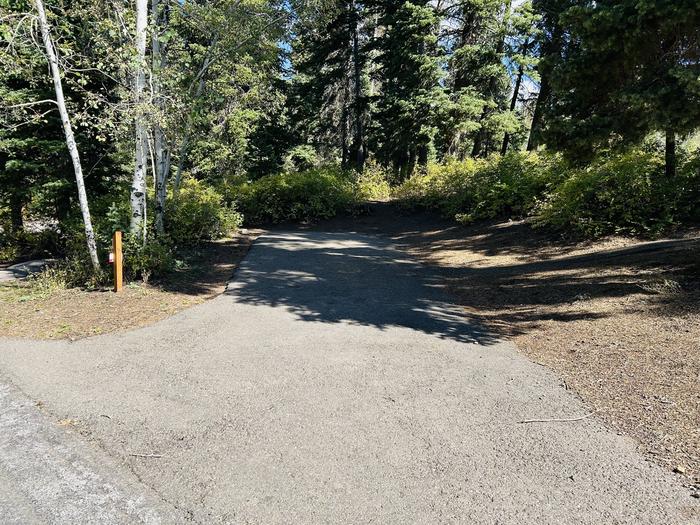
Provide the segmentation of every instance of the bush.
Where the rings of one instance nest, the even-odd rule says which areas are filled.
[[[170,198],[166,205],[166,229],[170,237],[176,245],[191,245],[205,240],[218,238],[233,234],[242,222],[242,215],[236,211],[235,207],[223,204],[223,198],[216,190],[193,178],[183,180],[177,200]]]
[[[433,209],[462,223],[498,217],[523,217],[529,214],[537,205],[549,188],[558,183],[564,177],[564,163],[559,157],[522,153],[510,153],[503,157],[495,155],[487,159],[456,161],[441,165],[437,164],[429,165],[425,173],[414,175],[395,190],[395,195],[405,206]]]
[[[682,162],[675,178],[669,179],[665,176],[663,155],[657,152],[632,151],[599,159],[584,169],[571,170],[566,180],[556,187],[537,213],[537,223],[563,230],[572,231],[587,236],[598,236],[611,233],[619,233],[652,236],[657,235],[678,223],[695,217],[699,209],[698,198],[699,178],[696,162]]]
[[[298,172],[284,173],[266,176],[252,182],[239,185],[237,199],[246,221],[252,224],[278,223],[286,221],[308,221],[331,218],[340,212],[352,210],[356,204],[357,198],[354,186],[349,175],[338,168],[327,167]]]
[[[161,239],[151,238],[144,244],[141,238],[126,235],[123,248],[125,279],[130,280],[140,279],[144,282],[148,282],[151,277],[160,277],[174,270],[175,266],[175,258],[173,252],[172,246],[168,241]]]
[[[57,261],[51,261],[47,268],[31,277],[30,281],[34,293],[41,296],[49,295],[51,291],[59,289],[80,287],[81,288],[94,288],[106,284],[109,280],[109,274],[103,271],[95,273],[86,244],[84,231],[69,230],[64,232],[62,249],[63,257]],[[99,254],[101,260],[106,259],[106,253]]]
[[[309,145],[301,145],[291,149],[284,159],[283,168],[286,172],[308,171],[318,166],[319,164],[319,159],[314,147]]]
[[[356,175],[354,182],[356,189],[356,195],[359,200],[385,200],[391,197],[391,188],[389,180],[389,173],[381,167],[373,163],[368,163],[361,174]]]
[[[613,154],[599,158],[586,168],[578,168],[568,164],[557,155],[541,154],[511,153],[503,157],[495,156],[485,160],[469,160],[441,165],[430,165],[424,173],[413,176],[395,190],[396,197],[407,207],[432,209],[465,224],[479,219],[535,217],[534,224],[589,237],[618,233],[654,236],[681,222],[700,219],[700,158],[689,160],[680,155],[678,174],[673,180],[665,178],[663,154],[657,151],[635,151]]]

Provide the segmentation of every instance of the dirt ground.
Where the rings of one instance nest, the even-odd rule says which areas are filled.
[[[571,242],[534,230],[520,221],[461,227],[428,217],[401,217],[379,210],[379,222],[406,249],[444,272],[446,284],[469,313],[477,316],[496,333],[510,337],[529,358],[556,371],[563,378],[566,387],[578,393],[609,426],[638,440],[642,451],[677,474],[685,484],[695,488],[700,497],[700,228],[689,229],[672,238],[649,243],[639,239],[614,237],[590,242]]]
[[[148,284],[138,282],[127,284],[121,293],[117,294],[110,289],[93,290],[65,289],[53,290],[49,293],[38,293],[25,282],[19,281],[0,284],[0,336],[48,339],[62,338],[75,339],[105,333],[130,329],[148,325],[165,318],[183,309],[202,302],[222,292],[237,265],[247,252],[251,244],[260,232],[256,230],[246,230],[233,238],[206,243],[188,257],[186,267],[176,272],[165,280]]]

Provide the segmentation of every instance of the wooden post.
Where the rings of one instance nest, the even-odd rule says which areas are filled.
[[[114,270],[114,292],[120,292],[123,287],[123,265],[122,242],[122,231],[115,231],[113,238],[113,254],[114,260],[113,264]]]

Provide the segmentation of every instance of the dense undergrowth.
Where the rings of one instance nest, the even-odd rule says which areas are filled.
[[[242,217],[233,204],[227,204],[220,193],[203,182],[190,178],[184,180],[177,197],[171,197],[166,208],[167,234],[157,234],[152,218],[146,223],[148,241],[144,243],[139,237],[125,233],[123,246],[125,279],[148,281],[152,277],[163,277],[177,268],[185,266],[188,252],[202,241],[216,239],[232,235],[242,223]],[[93,287],[106,284],[111,278],[107,271],[97,275],[92,271],[80,217],[72,214],[59,224],[43,224],[34,232],[27,228],[15,233],[6,223],[0,230],[0,262],[36,258],[57,259],[48,270],[34,277],[34,287],[41,291],[52,288]],[[100,260],[106,264],[114,230],[129,231],[129,206],[126,194],[95,202],[93,220]]]
[[[683,156],[676,176],[669,179],[664,175],[664,158],[659,152],[636,150],[620,154],[602,156],[586,167],[575,167],[558,155],[517,153],[477,160],[430,165],[424,173],[416,174],[395,189],[394,195],[405,208],[431,209],[464,224],[484,219],[505,218],[530,218],[534,226],[550,228],[557,231],[583,237],[596,237],[614,233],[654,237],[677,225],[700,220],[700,163],[697,157]]]
[[[186,265],[186,251],[202,241],[231,235],[244,221],[250,225],[268,225],[286,222],[312,222],[343,214],[358,214],[366,200],[392,198],[409,212],[417,209],[434,211],[463,224],[495,218],[511,219],[528,218],[534,227],[546,228],[572,236],[595,237],[610,234],[624,234],[655,237],[680,224],[700,220],[700,160],[697,155],[681,154],[676,177],[665,177],[663,155],[656,150],[639,150],[602,156],[585,167],[576,167],[557,154],[513,153],[483,159],[435,163],[399,184],[390,185],[390,172],[370,164],[361,175],[335,166],[318,167],[299,172],[285,172],[251,180],[232,179],[225,186],[213,187],[193,178],[186,178],[177,197],[172,197],[166,210],[168,235],[158,235],[152,222],[148,223],[149,239],[146,243],[126,235],[124,249],[126,277],[133,280],[160,277]],[[12,233],[8,226],[0,229],[0,259],[11,260],[20,257],[57,257],[61,262],[38,278],[37,288],[97,285],[107,282],[109,275],[95,276],[90,269],[79,217],[74,216],[57,226]],[[98,203],[103,212],[94,214],[101,260],[106,261],[114,230],[128,231],[129,211],[126,197]]]
[[[285,222],[308,222],[331,218],[340,213],[356,213],[360,204],[364,201],[389,198],[391,190],[386,173],[375,166],[366,170],[361,174],[334,166],[327,166],[299,172],[286,172],[266,176],[253,181],[246,181],[228,188],[228,197],[241,211],[247,224],[257,225],[274,224]]]

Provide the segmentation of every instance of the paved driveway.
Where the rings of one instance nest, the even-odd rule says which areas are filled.
[[[0,341],[0,372],[32,399],[39,400],[53,420],[71,420],[85,443],[115,463],[114,472],[135,479],[185,520],[201,523],[440,523],[501,524],[700,523],[697,502],[668,474],[637,455],[632,442],[605,429],[594,417],[572,422],[519,423],[526,419],[573,418],[589,411],[552,373],[520,356],[511,345],[482,330],[447,303],[438,278],[379,238],[348,233],[278,232],[259,238],[224,295],[148,328],[74,342]],[[50,504],[37,509],[50,523]],[[6,471],[0,485],[14,476]],[[25,500],[39,505],[31,492]]]

